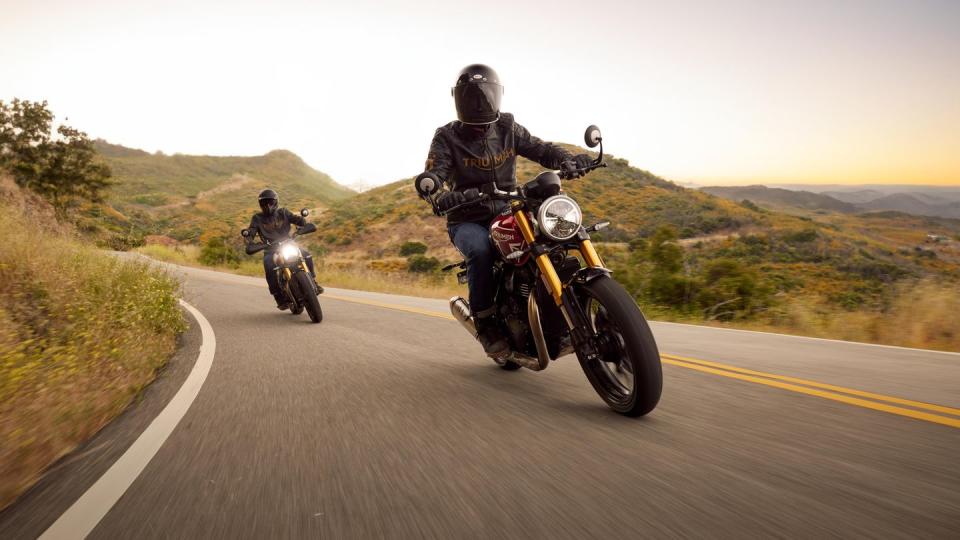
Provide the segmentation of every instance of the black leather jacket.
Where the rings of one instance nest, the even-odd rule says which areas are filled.
[[[498,121],[488,126],[485,132],[477,133],[473,127],[454,121],[436,130],[427,159],[425,170],[437,175],[451,190],[461,191],[471,188],[477,188],[493,182],[502,190],[513,191],[516,187],[516,156],[520,155],[551,169],[558,169],[562,161],[573,158],[571,154],[559,146],[540,140],[515,121],[512,114],[502,112]],[[479,222],[491,219],[498,209],[496,204],[467,208],[447,216],[448,224],[475,221]]]
[[[249,241],[246,245],[246,254],[253,254],[266,248],[270,252],[274,247],[268,247],[265,243],[275,244],[283,240],[291,238],[290,231],[292,225],[300,226],[300,232],[304,234],[315,231],[317,226],[307,222],[305,218],[284,208],[278,208],[270,218],[262,213],[258,213],[253,216],[248,229],[251,233],[248,237]],[[254,242],[258,235],[262,242]]]

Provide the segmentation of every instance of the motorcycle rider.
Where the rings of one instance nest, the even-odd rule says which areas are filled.
[[[574,172],[591,164],[593,159],[587,154],[574,155],[559,146],[540,140],[515,121],[512,114],[499,112],[503,88],[497,74],[491,67],[481,64],[472,64],[462,69],[452,90],[458,119],[437,129],[432,140],[424,171],[435,174],[444,184],[445,190],[432,197],[440,211],[445,212],[467,201],[466,190],[479,189],[493,185],[504,191],[514,191],[516,187],[516,159],[518,155],[539,163],[544,167]],[[503,201],[488,201],[456,210],[446,215],[449,238],[465,258],[469,292],[469,303],[475,319],[480,343],[488,355],[501,356],[510,349],[495,321],[493,266],[496,260],[488,229],[491,219],[507,207]]]
[[[279,242],[292,238],[290,231],[292,225],[297,225],[299,234],[314,232],[317,226],[307,221],[302,215],[293,213],[286,208],[279,207],[279,196],[273,189],[265,189],[258,194],[258,202],[262,212],[253,215],[248,229],[250,233],[246,242],[246,254],[251,255],[264,249],[263,263],[266,279],[270,292],[276,300],[278,309],[284,310],[289,308],[289,302],[280,287],[274,267],[273,258]],[[301,247],[301,251],[312,276],[316,279],[312,257],[307,250]],[[254,242],[258,234],[262,242]],[[322,293],[323,289],[318,286],[318,290]]]

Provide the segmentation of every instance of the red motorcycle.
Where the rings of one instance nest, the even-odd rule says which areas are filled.
[[[490,223],[490,237],[501,255],[495,266],[497,320],[510,345],[509,354],[493,360],[505,370],[528,369],[540,372],[561,356],[575,352],[583,370],[595,390],[612,409],[627,416],[645,415],[656,407],[662,391],[662,369],[658,350],[649,325],[631,295],[611,276],[590,240],[590,233],[609,226],[609,221],[582,227],[582,211],[574,200],[563,193],[561,179],[571,179],[604,166],[601,133],[596,126],[589,126],[585,134],[585,142],[590,149],[600,145],[598,158],[587,168],[571,171],[545,171],[511,193],[493,187],[465,192],[467,202],[450,209],[446,213],[491,200],[505,201],[509,206]],[[442,183],[434,174],[423,173],[416,178],[415,186],[421,197],[431,202],[437,215],[441,214],[434,201]],[[451,314],[476,338],[476,327],[467,301],[460,296],[450,299]],[[447,266],[444,270],[465,269],[465,262]],[[457,274],[460,282],[465,284],[465,270]]]

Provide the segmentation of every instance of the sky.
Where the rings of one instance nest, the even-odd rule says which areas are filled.
[[[47,100],[57,117],[97,138],[154,152],[221,155],[256,155],[287,148],[343,184],[380,185],[421,172],[434,129],[456,118],[450,89],[463,65],[479,62],[494,66],[504,84],[503,108],[541,139],[581,144],[586,125],[601,126],[606,151],[670,180],[703,184],[790,183],[960,184],[960,0],[737,1],[570,1],[532,2],[488,0],[339,1],[97,1],[0,0],[0,99]]]

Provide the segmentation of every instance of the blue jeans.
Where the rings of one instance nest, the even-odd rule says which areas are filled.
[[[278,303],[284,299],[282,290],[280,288],[277,275],[274,270],[275,266],[273,262],[273,252],[264,250],[263,262],[266,280],[267,281],[270,293],[274,296]],[[315,276],[314,264],[310,254],[306,249],[300,248],[309,270]]]
[[[488,226],[479,224],[467,222],[448,226],[448,234],[455,246],[465,257],[469,291],[469,302],[471,309],[475,314],[489,309],[493,307],[495,288],[493,277],[493,266],[496,259],[495,248],[490,240]]]

